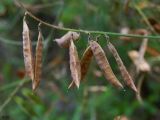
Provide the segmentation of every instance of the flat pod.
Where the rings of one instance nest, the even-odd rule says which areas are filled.
[[[35,68],[34,79],[33,86],[32,87],[34,91],[39,85],[41,77],[42,69],[42,58],[43,46],[42,37],[42,33],[39,31],[38,39],[36,48],[35,63]]]
[[[23,50],[24,60],[25,66],[26,74],[33,82],[34,78],[34,67],[32,66],[34,66],[33,62],[32,49],[31,41],[29,35],[29,29],[27,24],[24,18],[23,23],[23,34],[22,32],[23,40]]]
[[[76,47],[73,42],[73,40],[71,40],[70,43],[69,51],[70,61],[70,65],[71,75],[74,82],[79,89],[80,82],[81,74],[81,72],[80,61],[78,55],[78,53]]]
[[[98,65],[99,65],[100,69],[102,70],[105,77],[112,85],[118,88],[123,88],[122,84],[120,83],[114,74],[111,68],[107,59],[103,50],[99,44],[95,41],[91,40],[89,43],[91,47],[91,49]]]
[[[70,44],[70,40],[72,39],[74,41],[78,39],[80,35],[81,34],[76,33],[78,32],[72,32],[70,31],[65,34],[65,35],[58,39],[55,39],[55,40],[60,47],[64,48],[68,48]]]
[[[135,86],[133,81],[126,68],[123,63],[123,62],[120,57],[117,51],[113,45],[111,44],[113,43],[108,42],[107,46],[108,46],[109,51],[111,52],[115,59],[120,70],[122,76],[126,84],[136,92],[137,92],[137,88]]]
[[[83,80],[86,75],[89,68],[89,66],[91,62],[93,55],[93,53],[90,46],[88,47],[87,48],[84,53],[81,60],[81,80]]]
[[[90,46],[88,46],[83,54],[82,58],[80,62],[81,66],[81,79],[79,80],[83,80],[86,75],[89,68],[89,66],[91,62],[93,55],[93,53]],[[74,84],[74,82],[72,81],[68,88],[71,88]]]

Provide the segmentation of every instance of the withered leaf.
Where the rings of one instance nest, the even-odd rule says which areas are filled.
[[[97,63],[102,71],[106,79],[113,85],[118,88],[123,88],[122,84],[120,83],[114,74],[108,61],[102,48],[101,47],[96,41],[90,40],[89,45],[90,43],[91,49],[92,51]]]
[[[142,72],[149,72],[151,70],[150,66],[145,59],[144,59],[140,61],[139,60],[139,52],[134,50],[130,51],[129,50],[128,54],[130,58],[133,62],[138,70]]]
[[[65,35],[58,39],[55,39],[55,40],[60,47],[64,48],[68,48],[70,44],[70,40],[72,39],[74,41],[78,39],[80,35],[81,34],[76,33],[78,32],[72,32],[70,31],[65,34]]]
[[[41,79],[42,67],[42,55],[43,49],[42,34],[40,30],[39,29],[38,41],[37,42],[36,51],[35,60],[35,64],[34,69],[35,67],[34,77],[33,86],[32,87],[34,91],[39,85]]]
[[[27,24],[24,18],[23,23],[23,34],[22,32],[23,38],[23,50],[24,60],[25,66],[26,74],[33,82],[34,78],[34,69],[33,65],[34,67],[32,52],[32,47],[30,38],[29,33],[29,29]]]
[[[79,89],[81,75],[81,71],[80,60],[79,59],[77,50],[75,45],[74,44],[73,40],[71,38],[69,50],[70,61],[70,65],[71,75],[74,82]]]
[[[126,68],[123,63],[123,62],[120,57],[116,49],[113,45],[112,43],[108,42],[107,46],[108,46],[110,52],[111,52],[115,59],[117,63],[120,70],[122,76],[126,84],[136,92],[137,92],[137,90],[136,86],[135,86],[133,81]]]

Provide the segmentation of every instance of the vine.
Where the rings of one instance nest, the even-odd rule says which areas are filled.
[[[118,36],[116,37],[123,36],[128,37],[141,38],[145,38],[156,39],[160,39],[160,36],[156,35],[158,36],[153,36],[149,35],[145,36],[143,35],[129,34],[124,34],[111,32],[99,31],[88,30],[78,29],[74,29],[70,28],[62,27],[55,25],[51,24],[40,19],[31,13],[32,12],[26,11],[25,13],[26,17],[27,15],[34,19],[35,20],[41,23],[46,26],[56,29],[66,31],[70,31],[83,33],[88,34],[88,33],[93,34],[98,34],[105,35],[107,34],[109,36]]]

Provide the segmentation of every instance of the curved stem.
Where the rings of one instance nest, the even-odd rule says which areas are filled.
[[[0,107],[0,114],[3,110],[9,103],[15,95],[19,90],[26,82],[31,81],[27,79],[23,79],[14,90],[8,97],[5,101]]]
[[[55,29],[66,31],[71,31],[84,33],[89,34],[87,33],[95,34],[99,34],[106,35],[107,34],[109,36],[124,36],[128,37],[143,38],[158,39],[160,39],[160,36],[145,36],[141,35],[129,34],[113,33],[113,32],[97,31],[84,30],[80,29],[75,29],[62,27],[48,23],[40,19],[32,14],[31,12],[27,11],[26,10],[26,14],[35,20],[42,23],[42,24]]]

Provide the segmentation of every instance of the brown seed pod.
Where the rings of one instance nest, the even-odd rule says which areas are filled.
[[[91,62],[93,55],[93,53],[90,46],[88,47],[87,48],[84,53],[81,60],[81,80],[83,80],[86,75],[89,68],[89,66]]]
[[[39,85],[41,77],[42,67],[42,55],[43,49],[42,34],[40,30],[39,31],[39,32],[37,44],[36,48],[35,63],[35,67],[34,65],[35,70],[34,75],[34,79],[33,86],[32,87],[34,91]]]
[[[120,70],[122,76],[126,84],[136,92],[137,92],[137,88],[135,86],[133,81],[126,68],[123,63],[123,62],[120,57],[117,51],[113,45],[111,44],[113,43],[108,42],[107,46],[108,46],[109,51],[111,52],[115,59],[117,63]]]
[[[90,65],[93,54],[93,53],[90,46],[89,47],[88,46],[83,54],[82,58],[80,62],[81,66],[81,79],[79,80],[83,80],[86,75],[89,68],[89,64]],[[74,84],[74,82],[72,81],[68,88],[71,88]]]
[[[24,17],[23,24],[23,31],[22,36],[23,34],[23,50],[24,60],[25,66],[26,74],[33,82],[34,78],[34,67],[32,66],[34,66],[33,62],[32,49],[31,41],[29,35],[29,29],[27,24],[25,20],[25,19]]]
[[[123,88],[122,84],[118,81],[111,68],[108,61],[102,48],[101,47],[96,41],[90,40],[89,44],[90,44],[93,54],[96,60],[98,65],[99,65],[100,69],[102,70],[105,77],[111,84],[118,88]]]
[[[65,34],[65,35],[58,39],[55,39],[55,40],[60,47],[64,48],[68,48],[70,44],[70,40],[73,39],[73,41],[77,40],[79,37],[81,35],[76,32],[72,32],[70,31]]]
[[[80,62],[77,51],[76,46],[75,46],[73,41],[71,38],[69,50],[70,61],[70,65],[71,75],[74,82],[79,89],[81,74],[81,69]]]

